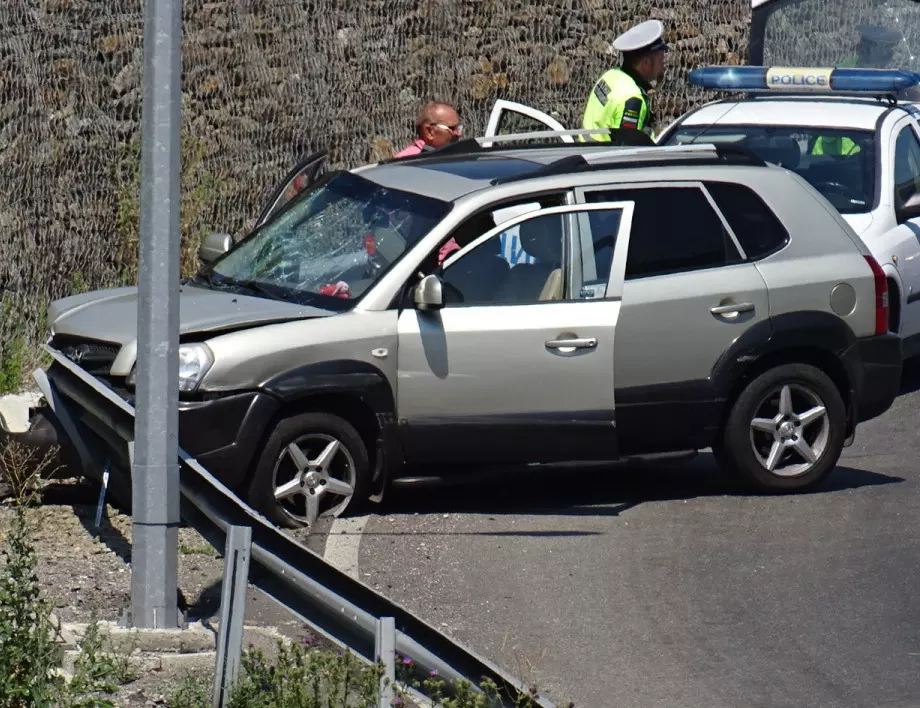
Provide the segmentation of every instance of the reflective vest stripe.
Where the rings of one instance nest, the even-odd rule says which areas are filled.
[[[632,127],[649,133],[650,127],[646,125],[649,115],[648,102],[645,93],[632,77],[618,68],[607,71],[597,82],[590,93],[585,109],[582,124],[583,129],[605,128],[616,129],[621,128],[625,115],[628,127]],[[607,142],[611,139],[608,135],[578,136],[582,142],[589,140]]]

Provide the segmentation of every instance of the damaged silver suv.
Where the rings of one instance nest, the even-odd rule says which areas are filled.
[[[368,499],[379,500],[389,480],[433,464],[443,473],[476,465],[603,461],[642,454],[712,449],[719,463],[760,491],[786,492],[807,489],[828,476],[857,424],[887,411],[899,390],[901,341],[888,331],[886,278],[852,230],[820,194],[794,174],[747,153],[709,145],[635,148],[568,144],[485,149],[472,140],[412,158],[323,174],[238,243],[209,240],[200,251],[209,262],[181,288],[180,443],[185,451],[275,523],[304,526]],[[50,347],[132,401],[137,345],[135,287],[79,294],[52,303]],[[128,459],[93,424],[94,411],[62,384],[58,394],[77,414],[80,435],[128,475]],[[51,384],[65,376],[59,363],[47,371]]]

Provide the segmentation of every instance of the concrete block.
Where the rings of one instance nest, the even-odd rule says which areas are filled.
[[[118,651],[138,650],[144,652],[191,653],[214,650],[216,646],[216,633],[206,628],[199,622],[191,622],[186,629],[167,630],[151,629],[140,629],[121,626],[111,622],[99,622],[98,626],[106,647]],[[65,630],[76,638],[78,643],[83,639],[88,623],[64,623],[62,627],[62,635]]]
[[[186,671],[213,671],[216,665],[216,651],[206,651],[193,653],[153,652],[133,652],[130,656],[130,665],[132,670],[141,674],[145,674],[153,672],[163,672],[180,673]],[[72,678],[75,672],[76,663],[80,655],[80,650],[71,650],[64,652],[59,673],[68,678]]]
[[[61,625],[56,638],[56,643],[60,645],[63,650],[68,650],[77,649],[82,635],[78,636],[71,628],[65,625]]]
[[[24,393],[0,396],[0,426],[5,432],[14,434],[27,432],[29,428],[30,410],[37,407],[42,397],[40,393],[28,392]]]
[[[274,627],[243,625],[242,650],[245,651],[250,648],[256,649],[262,652],[270,661],[275,659],[277,655],[279,639],[283,646],[290,646],[293,640]],[[207,623],[212,628],[216,636],[219,632],[219,622],[215,620]]]
[[[216,651],[209,651],[184,654],[172,653],[139,654],[134,665],[143,673],[156,672],[162,672],[179,673],[187,671],[214,671],[216,664]]]

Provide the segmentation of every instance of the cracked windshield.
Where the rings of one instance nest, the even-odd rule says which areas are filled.
[[[920,4],[915,0],[891,0],[885,3],[874,0],[855,0],[844,2],[837,0],[801,0],[789,3],[779,2],[764,8],[766,14],[763,29],[764,65],[857,67],[896,69],[920,71]]]
[[[337,299],[353,300],[359,297],[410,247],[426,234],[451,209],[449,204],[422,196],[384,187],[354,174],[339,173],[326,182],[296,197],[265,225],[216,263],[210,275],[211,285],[234,285],[250,290],[252,294],[333,307]]]

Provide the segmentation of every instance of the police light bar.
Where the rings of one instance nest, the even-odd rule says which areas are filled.
[[[717,90],[755,92],[772,91],[788,93],[845,93],[898,94],[920,84],[920,74],[907,71],[881,69],[776,67],[751,66],[735,67],[710,66],[692,70],[689,75],[689,83],[703,88]]]

